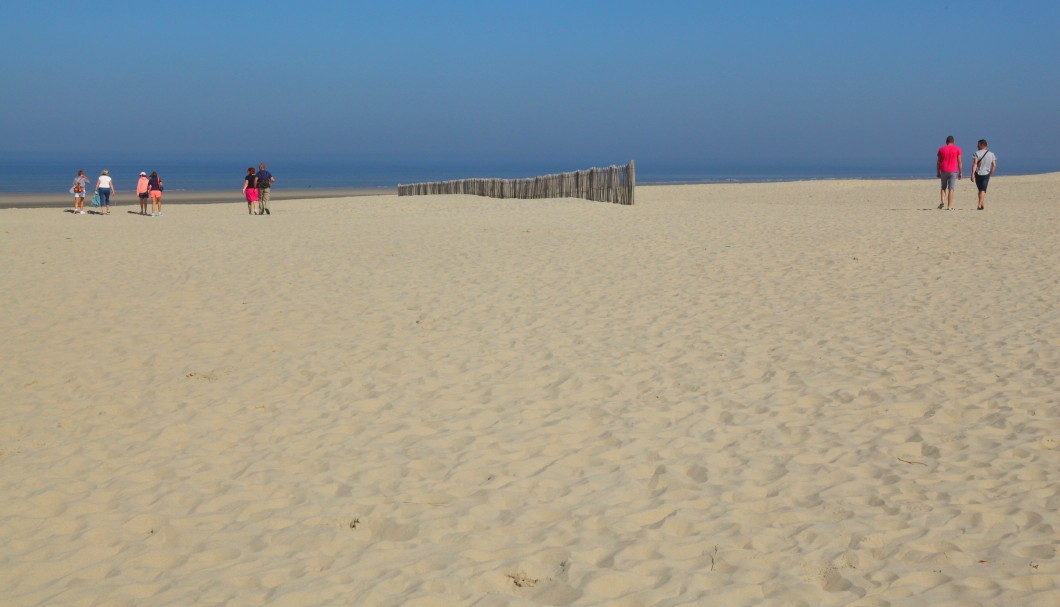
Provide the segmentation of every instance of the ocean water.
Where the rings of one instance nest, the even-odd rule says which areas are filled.
[[[83,169],[92,183],[104,168],[108,170],[118,190],[129,190],[134,186],[140,172],[158,172],[168,191],[209,191],[240,190],[249,165],[230,162],[167,162],[154,164],[119,162],[102,165],[80,164],[67,162],[23,161],[19,162],[0,163],[0,193],[40,193],[59,192],[66,193],[79,169]],[[293,189],[316,188],[394,188],[400,179],[412,177],[417,171],[406,172],[390,167],[366,167],[303,163],[276,163],[268,166],[277,179],[276,187]]]
[[[118,191],[132,189],[140,171],[160,173],[168,191],[209,191],[240,190],[248,165],[235,162],[168,162],[152,164],[121,162],[101,166],[65,161],[0,161],[0,193],[66,193],[79,169],[83,169],[92,181],[104,168],[108,169]],[[592,165],[551,165],[538,163],[514,164],[376,165],[306,162],[277,162],[269,164],[269,170],[277,177],[276,189],[341,188],[363,188],[396,189],[397,184],[469,178],[521,178],[588,168]],[[806,179],[880,178],[893,179],[929,178],[935,175],[906,169],[873,170],[845,167],[831,169],[787,167],[762,168],[737,166],[711,169],[665,166],[637,163],[637,185],[681,183],[760,182]]]

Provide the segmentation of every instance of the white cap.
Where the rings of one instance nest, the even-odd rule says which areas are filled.
[[[142,176],[146,176],[146,173],[144,172],[140,172],[139,175]]]

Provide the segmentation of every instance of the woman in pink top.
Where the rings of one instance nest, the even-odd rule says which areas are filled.
[[[148,190],[148,178],[145,172],[140,172],[138,181],[136,187],[136,192],[140,202],[141,212],[140,210],[141,215],[147,215],[147,208],[149,195]]]
[[[257,214],[258,210],[258,191],[256,185],[256,179],[255,170],[252,166],[247,169],[247,174],[244,179],[243,192],[248,205],[248,214]]]

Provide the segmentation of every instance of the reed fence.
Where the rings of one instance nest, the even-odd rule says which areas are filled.
[[[446,194],[466,194],[505,199],[510,198],[530,199],[571,197],[627,205],[634,204],[635,168],[632,159],[627,165],[598,168],[520,179],[468,179],[398,185],[398,196]]]

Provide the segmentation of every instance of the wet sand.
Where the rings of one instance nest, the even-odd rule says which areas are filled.
[[[353,197],[396,194],[396,186],[391,188],[320,188],[292,189],[274,188],[271,196],[272,200],[286,201],[291,200]],[[73,208],[73,195],[65,195],[29,193],[1,193],[0,198],[0,208]],[[182,191],[176,190],[164,192],[163,204],[208,204],[245,202],[240,190],[230,191]],[[139,200],[133,193],[120,191],[112,199],[112,206],[139,206]],[[91,207],[88,203],[93,193],[89,192],[85,208]]]

